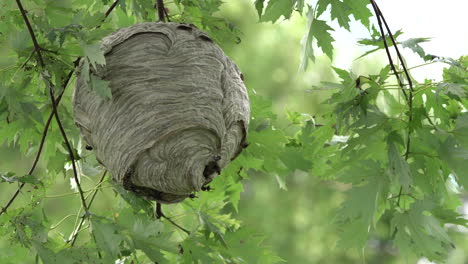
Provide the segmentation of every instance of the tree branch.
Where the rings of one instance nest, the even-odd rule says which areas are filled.
[[[42,57],[42,55],[40,51],[41,49],[38,43],[31,25],[28,18],[27,17],[26,12],[20,0],[16,0],[17,5],[20,10],[21,14],[26,25],[30,35],[32,39],[36,54],[37,54],[39,63],[40,63],[41,67],[44,67],[44,61]]]
[[[380,18],[382,19],[391,39],[397,55],[399,60],[401,64],[410,88],[409,95],[407,98],[403,86],[402,89],[408,102],[409,110],[409,118],[408,122],[409,124],[407,138],[405,155],[405,160],[408,160],[410,151],[411,137],[412,130],[411,127],[411,123],[413,119],[412,111],[413,107],[413,94],[412,94],[414,90],[412,81],[407,68],[397,44],[393,35],[381,11],[375,1],[371,0],[373,6],[379,21],[379,25],[383,33]],[[386,49],[388,49],[388,46],[386,42],[385,37],[383,36]],[[394,69],[394,66],[391,67]]]
[[[88,212],[88,208],[84,199],[84,195],[79,181],[75,161],[74,153],[62,124],[62,123],[58,114],[56,102],[54,94],[54,86],[50,80],[50,75],[46,72],[45,65],[42,55],[41,50],[42,50],[38,43],[33,29],[27,16],[23,6],[20,0],[15,0],[21,13],[24,21],[27,27],[35,48],[35,51],[38,57],[38,60],[41,67],[43,69],[42,76],[46,82],[46,86],[48,86],[50,98],[54,115],[60,131],[69,153],[70,158],[72,163],[74,178],[77,185],[78,190],[80,193],[81,201],[86,212]]]
[[[167,21],[167,22],[171,22],[169,15],[167,10],[169,10],[165,8],[164,11]]]
[[[412,81],[407,68],[394,37],[381,11],[377,5],[374,0],[370,0],[377,17],[381,33],[387,53],[391,67],[397,77],[401,88],[407,100],[409,108],[408,132],[407,135],[406,150],[404,155],[406,160],[408,160],[410,151],[411,141],[411,135],[412,131],[411,127],[411,123],[413,119],[412,111],[413,109],[413,92],[414,90]],[[383,21],[390,37],[404,72],[410,89],[409,92],[409,96],[407,96],[404,87],[394,66],[393,61],[389,52],[389,48],[385,36],[382,25],[382,21]]]
[[[155,213],[154,216],[158,219],[162,218],[161,217],[167,220],[173,225],[181,230],[190,236],[190,231],[184,228],[178,224],[168,217],[162,212],[161,203],[157,202],[156,203]]]
[[[412,80],[409,74],[409,72],[406,66],[406,65],[405,61],[404,61],[395,39],[387,23],[385,18],[382,13],[377,4],[374,2],[376,8],[379,13],[386,28],[389,33],[389,35],[395,48],[396,52],[401,64],[405,74],[406,78],[408,82],[409,87],[411,91],[414,91]]]
[[[162,0],[157,0],[156,6],[157,8],[159,20],[161,22],[165,22],[165,14],[164,1]]]
[[[382,15],[376,4],[373,0],[370,0],[377,18],[380,32],[383,40],[385,49],[389,63],[393,72],[396,77],[397,80],[406,100],[408,101],[408,97],[404,88],[404,86],[394,64],[393,60],[391,56],[385,33],[383,29],[381,18]],[[393,35],[389,30],[389,35],[391,35],[393,40]]]
[[[105,17],[103,21],[104,23],[104,21],[110,14],[113,10],[118,4],[119,0],[116,0],[109,8],[106,12],[105,15]],[[101,25],[97,26],[100,27],[100,26]]]
[[[388,58],[393,71],[397,78],[400,86],[407,100],[409,109],[407,137],[405,155],[405,160],[408,160],[410,152],[411,144],[411,138],[412,130],[411,125],[413,118],[413,92],[414,90],[412,81],[407,68],[397,44],[395,39],[381,11],[377,5],[374,0],[370,0],[377,17],[380,30],[384,43]],[[385,36],[382,24],[382,20],[383,22],[392,42],[399,60],[401,64],[410,89],[409,90],[409,95],[407,95],[405,89],[394,66],[393,61],[389,52],[389,48]],[[397,205],[398,206],[400,205],[400,201],[403,189],[402,185],[399,190]],[[397,230],[396,229],[393,235],[395,235]]]
[[[35,159],[31,168],[27,174],[30,175],[34,172],[40,157],[42,153],[43,146],[50,126],[51,121],[54,115],[53,110],[49,116],[43,131],[38,151],[36,154]],[[26,13],[20,1],[16,0],[17,4],[24,19],[26,24],[35,44],[35,49],[33,53],[37,51],[39,59],[43,64],[42,56],[40,52],[40,48],[35,37],[34,32],[27,18]],[[23,182],[18,188],[10,199],[0,212],[0,216],[7,211],[7,210],[16,199],[19,194],[25,185]],[[68,74],[67,78],[63,84],[63,88],[59,96],[56,98],[55,103],[56,107],[59,103],[76,69],[72,69]],[[119,0],[116,0],[108,9],[105,14],[105,18],[107,18],[117,5]],[[80,57],[74,61],[75,68],[79,63]],[[97,28],[101,27],[99,25]]]
[[[60,131],[69,153],[69,155],[72,165],[74,178],[77,185],[77,188],[80,194],[80,198],[83,206],[86,213],[88,213],[88,207],[85,200],[83,191],[81,187],[81,185],[79,181],[77,170],[75,162],[75,157],[73,152],[73,148],[72,148],[67,135],[65,131],[57,110],[57,106],[55,102],[54,92],[54,88],[51,83],[47,80],[49,82],[48,87],[49,85],[49,93],[54,115]]]

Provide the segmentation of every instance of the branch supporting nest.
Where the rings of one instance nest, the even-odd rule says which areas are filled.
[[[156,5],[156,6],[158,13],[158,17],[160,22],[165,22],[165,17],[166,13],[164,5],[164,1],[162,0],[157,0]]]
[[[156,219],[164,218],[165,219],[170,222],[170,223],[190,236],[191,232],[181,226],[165,215],[162,211],[162,207],[161,203],[156,202],[155,212],[154,215]]]

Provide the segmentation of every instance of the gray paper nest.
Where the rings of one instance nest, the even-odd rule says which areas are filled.
[[[246,136],[250,114],[249,99],[239,69],[207,35],[191,25],[158,22],[138,24],[118,30],[103,40],[102,45],[107,65],[91,72],[103,79],[109,81],[113,99],[104,99],[91,89],[82,72],[78,76],[74,97],[74,117],[84,139],[94,149],[97,159],[113,174],[113,179],[126,189],[162,203],[173,203],[181,201],[210,182],[231,161],[246,147]]]

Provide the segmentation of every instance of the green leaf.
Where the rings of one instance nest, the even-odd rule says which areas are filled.
[[[417,54],[422,58],[425,59],[426,55],[425,51],[423,49],[419,44],[421,43],[430,41],[430,38],[412,38],[405,41],[401,42],[402,47],[411,49],[411,50]]]
[[[344,0],[344,4],[345,3],[351,8],[351,12],[350,12],[354,17],[356,20],[360,20],[363,25],[368,28],[370,27],[370,18],[373,14],[372,13],[367,6],[371,3],[370,2],[366,0]]]
[[[202,238],[198,236],[192,236],[182,242],[181,247],[183,249],[182,254],[183,264],[202,263],[215,263],[215,261],[210,253],[217,250],[217,249],[208,244],[206,239]]]
[[[37,251],[39,256],[44,263],[51,263],[55,264],[66,263],[99,263],[100,261],[98,258],[97,254],[95,254],[96,248],[88,247],[84,247],[76,248],[78,247],[62,249],[58,252],[54,252],[50,245],[44,244],[35,243],[35,248]]]
[[[447,223],[449,223],[466,227],[468,226],[468,219],[465,219],[463,214],[459,214],[459,213],[452,210],[441,208],[443,207],[437,207],[431,211],[431,214],[442,222]]]
[[[115,182],[116,181],[110,180],[112,181],[109,181],[112,185],[114,189],[136,212],[142,210],[146,212],[152,212],[153,210],[153,206],[151,202],[145,199],[140,196],[138,196],[132,192],[126,190],[120,185]]]
[[[264,1],[266,0],[256,0],[255,3],[255,7],[257,11],[259,18],[263,17],[262,16],[264,5]]]
[[[242,192],[243,194],[244,190],[243,185],[241,182],[236,182],[238,183],[234,183],[228,186],[226,190],[226,195],[228,196],[228,200],[232,205],[236,211],[237,213],[238,211],[238,205],[241,197],[240,197]]]
[[[456,61],[452,59],[443,58],[443,61],[452,65],[448,68],[443,69],[443,76],[444,82],[450,83],[454,83],[468,85],[468,56],[463,56],[458,60]]]
[[[19,54],[25,52],[32,46],[32,42],[29,33],[26,28],[25,30],[20,31],[16,31],[12,33],[9,37],[10,39],[8,44],[10,44],[9,46]]]
[[[351,10],[351,9],[346,1],[334,0],[319,0],[317,3],[317,8],[315,16],[315,18],[317,18],[327,9],[330,4],[331,8],[331,16],[332,20],[336,19],[340,27],[343,27],[349,31],[349,24],[350,20],[349,18]]]
[[[359,56],[356,60],[366,56],[380,50],[385,48],[384,42],[382,37],[378,31],[374,28],[373,29],[374,31],[371,39],[361,39],[357,42],[360,44],[366,46],[377,47],[371,50],[370,50]],[[386,35],[385,37],[388,47],[392,47],[393,43],[389,35]],[[404,33],[400,30],[399,30],[392,34],[396,42],[397,38]]]
[[[392,230],[397,230],[395,238],[395,242],[399,247],[404,256],[408,256],[414,254],[419,257],[425,256],[432,261],[442,261],[446,260],[448,248],[453,246],[453,244],[446,232],[442,227],[442,223],[430,213],[432,206],[426,201],[417,201],[411,206],[410,210],[403,212],[396,212],[391,222]]]
[[[302,129],[299,138],[303,145],[304,151],[304,155],[310,160],[315,160],[317,156],[323,148],[327,142],[331,140],[334,134],[334,130],[330,125],[323,126],[316,128],[312,121],[308,121]]]
[[[317,44],[327,56],[331,59],[333,58],[333,49],[332,42],[334,42],[334,40],[331,35],[328,31],[333,31],[333,30],[325,21],[321,20],[316,20],[316,19],[312,21],[312,24],[310,28],[309,34],[312,33],[312,34],[317,41]]]
[[[460,101],[462,99],[460,98],[465,98],[468,94],[468,85],[462,84],[440,82],[437,87],[436,94],[437,98],[440,93],[440,91],[443,91],[443,93],[455,98]]]
[[[226,235],[226,242],[228,246],[225,250],[225,254],[235,259],[239,258],[242,260],[237,263],[269,263],[267,264],[282,263],[286,261],[277,256],[275,254],[270,248],[264,246],[264,238],[261,236],[255,234],[255,230],[251,230],[248,228],[242,228],[233,232],[228,232]]]
[[[304,156],[304,152],[301,148],[293,147],[286,147],[285,151],[281,153],[280,159],[289,169],[293,171],[296,169],[298,169],[306,172],[312,168],[312,164],[310,160],[307,160]]]
[[[331,35],[328,31],[334,31],[325,21],[321,20],[317,20],[314,16],[313,10],[310,6],[307,14],[308,20],[307,32],[302,42],[302,49],[301,64],[300,68],[304,70],[307,69],[308,63],[308,59],[311,59],[314,63],[315,57],[313,46],[314,39],[316,41],[318,46],[331,60],[333,56],[333,48],[332,43],[334,40]]]
[[[265,10],[265,12],[261,19],[262,22],[266,22],[270,21],[274,23],[282,16],[283,16],[287,19],[289,19],[293,10],[293,4],[292,0],[270,0]]]
[[[316,13],[314,17],[317,18],[326,11],[326,10],[330,4],[331,0],[318,0],[316,7]],[[311,8],[313,10],[311,7],[309,10],[309,12]]]
[[[90,74],[90,85],[91,89],[95,91],[98,95],[105,99],[112,99],[112,93],[110,88],[109,85],[110,82],[102,79],[94,74]]]
[[[454,137],[450,136],[442,143],[439,150],[439,154],[440,158],[446,162],[450,168],[456,175],[459,183],[467,188],[468,184],[468,148],[464,148],[460,146]]]
[[[407,191],[408,190],[412,180],[411,171],[408,163],[401,154],[397,144],[402,145],[402,140],[396,132],[392,132],[388,137],[388,142],[387,140],[388,148],[389,168],[391,172],[397,180],[400,185]]]
[[[32,175],[16,176],[15,177],[15,173],[9,172],[5,173],[0,173],[0,182],[7,182],[12,183],[14,182],[27,183],[35,185],[42,184],[42,182],[36,177]]]
[[[302,13],[304,8],[305,2],[305,0],[293,0],[293,2],[296,8],[296,12],[297,10],[301,15]]]
[[[96,243],[99,248],[105,252],[109,258],[113,260],[117,259],[120,251],[120,244],[125,238],[120,234],[120,230],[118,226],[114,223],[108,219],[95,215],[91,215],[90,219],[92,231],[96,239]]]
[[[217,226],[213,223],[214,219],[210,216],[203,212],[199,211],[197,211],[200,221],[205,227],[206,229],[205,233],[206,239],[208,239],[210,234],[212,233],[217,241],[219,241],[223,246],[227,247],[226,240],[225,242],[224,234],[218,226]]]
[[[164,225],[159,221],[150,220],[147,215],[141,215],[137,216],[133,215],[133,227],[130,233],[133,242],[136,249],[142,250],[152,261],[161,262],[165,259],[163,252],[163,250],[168,252],[177,253],[177,248],[175,244],[169,240],[172,234],[164,231]]]
[[[383,40],[383,38],[380,33],[380,32],[373,28],[372,38],[368,39],[365,38],[358,41],[359,44],[367,46],[373,46],[378,47],[382,49],[385,47]],[[396,41],[398,37],[404,33],[400,30],[398,30],[392,34]],[[393,43],[388,33],[385,37],[388,45],[389,47],[393,46]]]
[[[72,1],[70,0],[57,1],[51,0],[48,0],[44,1],[46,5],[45,9],[45,13],[48,18],[52,23],[54,27],[61,27],[70,24],[71,19],[73,14]]]
[[[81,43],[81,46],[83,50],[84,55],[91,66],[97,71],[97,66],[100,65],[105,65],[106,61],[102,50],[101,49],[99,44],[89,44]]]
[[[468,149],[468,113],[463,113],[457,117],[455,125],[455,129],[452,132],[458,142],[460,142],[462,146],[466,149]]]
[[[389,116],[393,117],[397,117],[400,113],[401,114],[405,107],[405,102],[403,98],[398,98],[401,100],[399,101],[398,102],[394,95],[389,92],[387,89],[382,92],[383,96],[383,101],[384,101],[382,106],[379,105],[379,107],[382,111],[383,112]]]
[[[2,182],[10,182],[10,183],[18,181],[17,180],[17,176],[14,175],[17,175],[13,172],[8,172],[4,173],[0,173],[0,177]]]
[[[349,6],[345,3],[338,0],[330,0],[331,6],[331,15],[332,19],[336,19],[341,27],[343,27],[349,31],[350,30],[349,25],[350,20],[349,17],[350,13],[350,9]]]
[[[369,233],[374,228],[378,218],[377,213],[379,204],[386,198],[388,191],[388,178],[379,164],[373,161],[365,161],[353,168],[344,172],[346,178],[359,184],[347,192],[347,198],[340,208],[338,221],[345,227],[339,242],[339,246],[345,248],[353,247],[360,248],[364,247],[367,241]],[[367,182],[362,183],[363,180]]]

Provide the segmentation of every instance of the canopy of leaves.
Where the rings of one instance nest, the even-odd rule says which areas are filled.
[[[39,152],[41,169],[16,174],[0,166],[0,186],[20,186],[18,206],[6,205],[0,216],[0,246],[8,252],[0,255],[0,263],[32,262],[35,258],[45,263],[235,263],[279,263],[284,261],[270,248],[264,244],[264,237],[232,216],[239,210],[240,193],[244,190],[242,180],[253,175],[266,174],[283,189],[288,189],[287,177],[301,173],[317,184],[336,183],[345,192],[346,198],[334,215],[332,225],[341,231],[337,247],[363,249],[369,246],[369,241],[392,241],[391,246],[405,258],[425,257],[442,263],[455,245],[446,224],[466,226],[467,222],[456,210],[460,203],[459,189],[468,187],[468,97],[468,56],[456,60],[428,55],[419,44],[429,40],[425,37],[400,41],[401,31],[393,33],[396,42],[392,43],[390,32],[383,36],[370,23],[371,11],[369,2],[364,0],[320,0],[312,7],[302,0],[256,0],[253,5],[261,21],[277,23],[296,14],[305,16],[307,26],[303,40],[302,69],[315,59],[316,50],[322,50],[328,57],[333,58],[333,27],[323,14],[329,12],[331,20],[347,30],[352,16],[370,31],[370,39],[359,40],[359,44],[372,47],[364,56],[385,49],[384,39],[390,48],[398,47],[410,49],[424,59],[449,63],[443,74],[443,81],[408,82],[410,77],[400,74],[397,81],[389,64],[376,75],[357,76],[350,70],[332,68],[341,81],[321,85],[337,91],[325,102],[331,111],[317,118],[313,113],[287,112],[288,124],[285,130],[272,110],[272,103],[250,89],[252,117],[248,140],[250,146],[210,184],[210,190],[180,204],[164,207],[167,218],[154,219],[153,204],[108,181],[104,169],[81,141],[71,115],[71,97],[76,64],[80,63],[90,71],[106,63],[99,46],[99,40],[118,28],[140,22],[157,20],[153,0],[107,0],[27,1],[3,1],[0,6],[0,142],[11,147],[18,148],[24,156],[32,157]],[[206,31],[222,46],[227,43],[239,43],[241,35],[237,27],[225,18],[219,16],[222,0],[178,0],[166,3],[171,21],[191,23]],[[112,98],[107,82],[90,73],[88,80],[93,90],[103,97]],[[71,193],[49,193],[62,177],[70,177]],[[69,207],[60,212],[54,206],[54,200],[71,198]],[[63,129],[59,127],[52,114],[51,89]],[[17,3],[22,3],[31,24],[30,32]],[[103,196],[105,206],[93,208],[93,202]],[[77,179],[72,176],[72,163],[76,164]],[[271,205],[261,210],[282,210]],[[395,66],[398,73],[404,72],[402,66]],[[64,134],[68,136],[70,144],[65,143]],[[31,32],[37,40],[37,46],[32,40]]]

